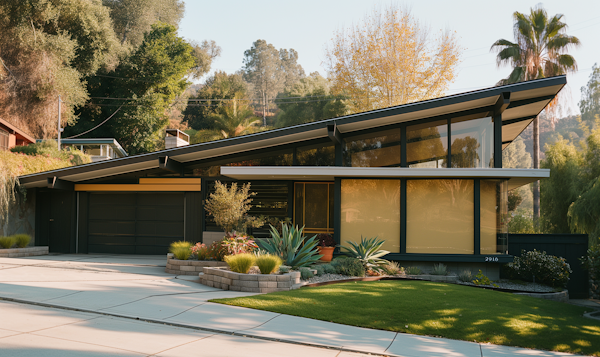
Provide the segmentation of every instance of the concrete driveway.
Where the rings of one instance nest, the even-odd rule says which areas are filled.
[[[169,275],[163,271],[167,259],[163,256],[88,255],[50,255],[41,257],[17,258],[0,258],[0,333],[0,356],[77,356],[114,355],[187,356],[191,355],[216,356],[357,356],[363,353],[398,356],[448,356],[463,357],[500,356],[565,356],[565,354],[521,349],[367,329],[256,310],[210,303],[208,299],[253,295],[249,293],[224,291],[199,284],[197,277]]]

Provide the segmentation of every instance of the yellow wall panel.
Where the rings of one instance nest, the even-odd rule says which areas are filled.
[[[451,254],[474,254],[474,184],[473,180],[407,180],[407,232],[406,253]]]
[[[400,180],[365,180],[343,179],[341,183],[341,229],[340,236],[341,244],[347,246],[347,241],[360,242],[361,236],[371,238],[376,236],[381,240],[386,240],[382,248],[396,254],[400,252]]]
[[[492,181],[481,180],[480,185],[480,203],[481,211],[480,215],[481,219],[480,238],[480,254],[496,254],[497,250],[497,217],[496,208],[497,204],[496,189],[496,182]]]

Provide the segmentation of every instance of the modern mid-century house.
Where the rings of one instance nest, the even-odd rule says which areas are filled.
[[[169,244],[174,240],[202,241],[204,233],[219,230],[203,209],[203,203],[213,188],[215,180],[251,183],[251,191],[256,192],[251,213],[290,218],[308,233],[332,232],[337,242],[357,241],[363,236],[384,239],[389,259],[410,262],[502,263],[513,260],[506,247],[511,243],[507,233],[507,191],[549,176],[549,170],[502,168],[502,152],[552,100],[566,83],[565,75],[480,90],[226,139],[29,175],[20,178],[21,184],[36,194],[36,244],[49,244],[51,252],[154,254],[165,253]],[[267,233],[267,229],[253,231],[257,237]]]

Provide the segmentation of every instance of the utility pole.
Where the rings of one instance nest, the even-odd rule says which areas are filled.
[[[58,145],[58,149],[60,152],[61,148],[61,134],[62,130],[61,125],[61,97],[59,94],[58,101],[58,141],[57,139]]]

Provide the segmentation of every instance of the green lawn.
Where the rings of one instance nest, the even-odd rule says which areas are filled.
[[[210,300],[219,303],[252,308],[363,327],[424,335],[439,336],[454,339],[584,354],[600,356],[600,322],[582,317],[585,308],[562,303],[458,285],[418,281],[379,281],[371,282],[344,283],[241,298]]]

